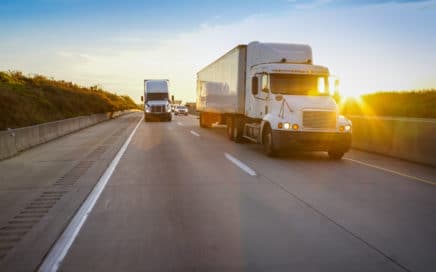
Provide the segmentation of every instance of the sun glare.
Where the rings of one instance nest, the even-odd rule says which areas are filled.
[[[359,86],[353,86],[350,84],[343,83],[345,84],[341,85],[339,91],[342,97],[347,98],[354,98],[358,99],[361,95],[371,92],[370,90],[362,90],[364,89],[357,87]]]
[[[357,94],[347,95],[342,95],[343,98],[339,106],[341,112],[345,112],[345,114],[372,116],[376,114],[375,113],[373,109],[368,105],[362,97],[361,94]]]

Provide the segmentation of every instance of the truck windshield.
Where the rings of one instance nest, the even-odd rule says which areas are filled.
[[[314,75],[308,75],[286,74],[270,74],[270,86],[272,94],[297,95],[328,95],[328,77],[324,76]]]
[[[169,93],[147,93],[146,98],[147,101],[158,100],[167,100],[169,99],[168,94]]]

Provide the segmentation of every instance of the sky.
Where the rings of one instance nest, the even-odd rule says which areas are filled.
[[[156,1],[120,0],[0,0],[0,71],[18,70],[28,74],[41,74],[58,79],[74,82],[84,86],[99,85],[105,89],[120,94],[126,94],[138,101],[143,91],[143,80],[151,78],[170,78],[172,93],[184,102],[195,101],[196,72],[237,45],[253,41],[311,44],[315,64],[327,66],[332,74],[339,77],[341,83],[340,88],[342,96],[350,96],[382,90],[402,90],[436,88],[436,0],[368,0],[358,1],[336,0],[257,0],[243,1],[215,0]]]

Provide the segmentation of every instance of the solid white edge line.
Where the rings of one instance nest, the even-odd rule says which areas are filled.
[[[357,163],[363,165],[380,170],[394,174],[407,178],[411,179],[425,183],[433,185],[436,185],[436,182],[431,181],[421,178],[409,175],[399,172],[385,168],[374,165],[357,160],[348,158],[343,158],[343,159]]]
[[[100,196],[102,192],[128,146],[133,136],[143,119],[142,117],[141,119],[118,152],[87,198],[83,203],[69,224],[60,237],[55,243],[41,265],[38,271],[45,272],[50,272],[57,271],[59,267],[77,236],[79,232]]]
[[[190,133],[198,137],[201,135],[196,132],[192,130],[191,129]]]
[[[231,155],[227,153],[224,153],[225,157],[240,168],[251,176],[255,176],[257,175],[256,172],[242,162]]]

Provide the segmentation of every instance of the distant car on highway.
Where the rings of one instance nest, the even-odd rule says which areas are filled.
[[[188,115],[188,110],[186,106],[183,106],[179,105],[177,106],[176,106],[174,110],[174,114],[177,115],[181,114],[184,115]]]

